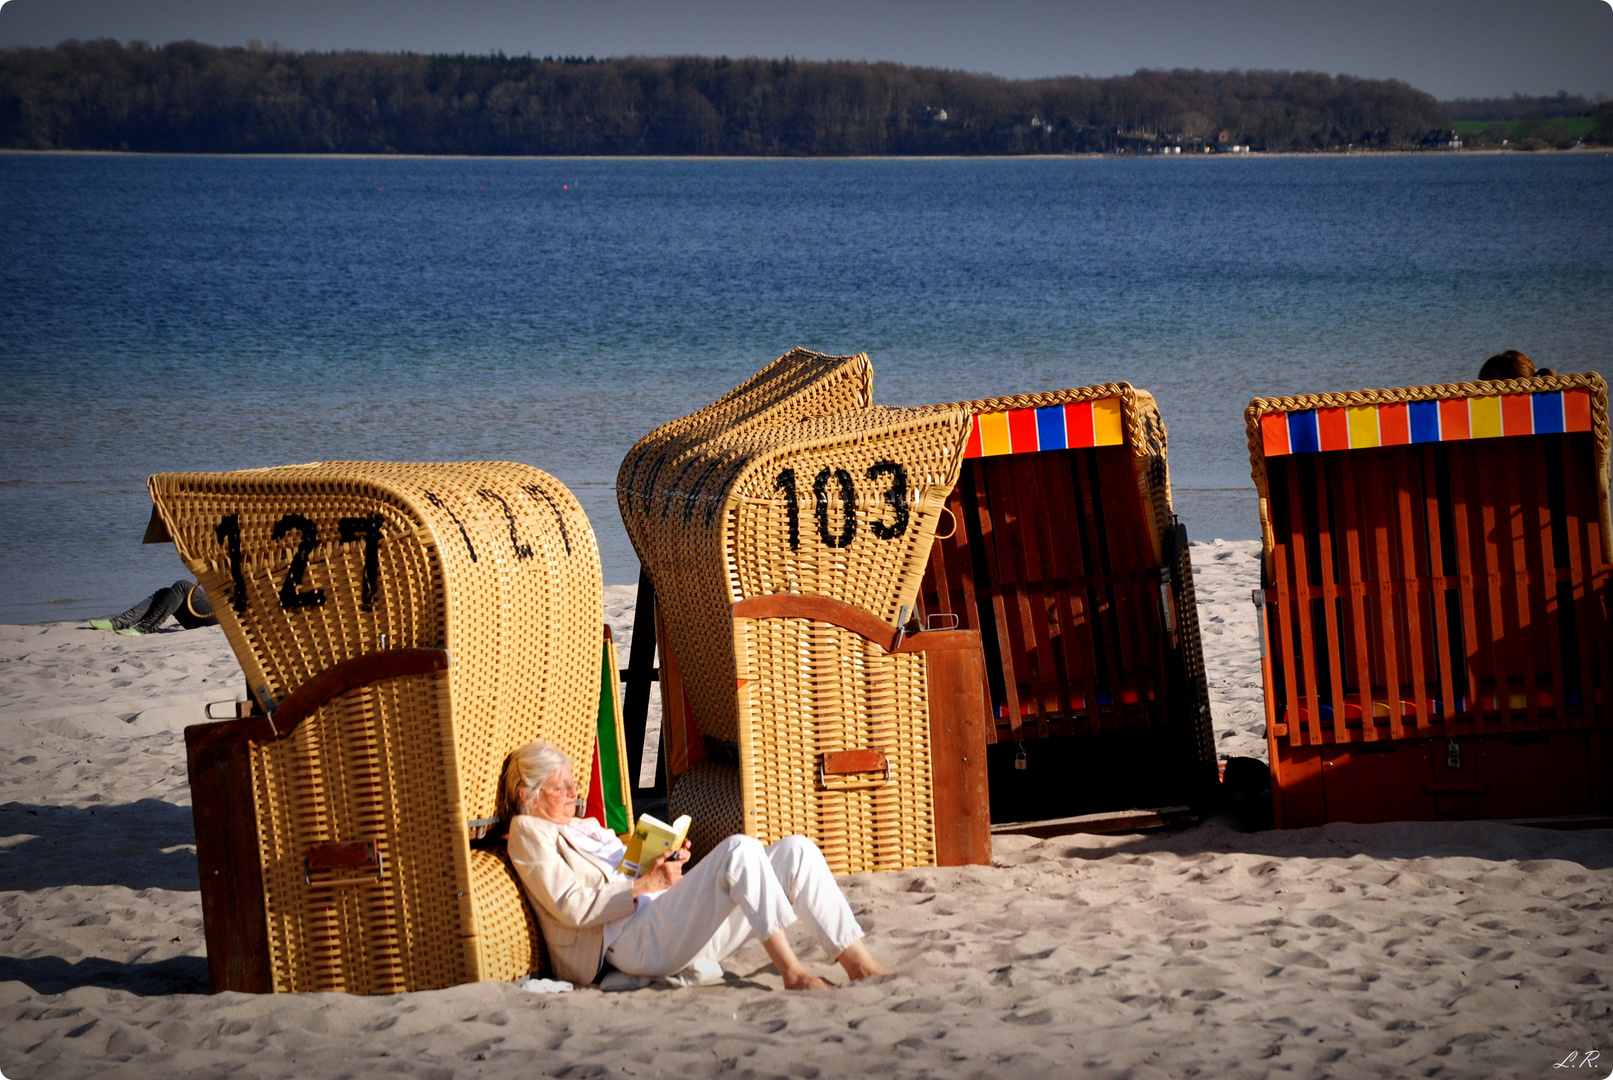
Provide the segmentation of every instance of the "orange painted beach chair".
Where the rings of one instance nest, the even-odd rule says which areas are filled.
[[[1610,631],[1609,431],[1604,381],[1591,374],[1254,400],[1246,412],[1253,476],[1260,495],[1263,540],[1262,651],[1274,809],[1278,825],[1297,827],[1336,821],[1420,820],[1605,814],[1613,810],[1613,635]]]
[[[945,501],[949,516],[932,547],[918,601],[921,618],[979,630],[984,639],[992,717],[991,786],[994,821],[1043,819],[1095,811],[1202,802],[1218,777],[1186,532],[1174,515],[1169,484],[1166,429],[1152,396],[1124,382],[957,404],[971,419],[959,480]]]

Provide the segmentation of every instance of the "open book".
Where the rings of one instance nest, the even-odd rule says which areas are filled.
[[[636,826],[626,841],[626,851],[618,867],[623,873],[636,877],[646,874],[656,858],[666,852],[680,849],[688,832],[691,822],[689,815],[681,815],[671,826],[646,813],[641,815]]]

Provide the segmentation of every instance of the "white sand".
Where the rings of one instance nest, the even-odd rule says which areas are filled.
[[[208,700],[236,698],[241,679],[219,631],[168,632],[135,641],[59,623],[0,629],[0,1070],[6,1077],[227,1075],[245,1077],[446,1076],[1111,1077],[1600,1077],[1613,1063],[1613,833],[1558,833],[1489,823],[1349,825],[1285,832],[1245,832],[1228,816],[1171,835],[997,839],[996,866],[856,876],[843,883],[877,953],[900,974],[826,995],[786,994],[756,945],[731,960],[728,986],[536,997],[500,983],[389,997],[207,995],[181,730]],[[1255,544],[1220,542],[1193,547],[1220,750],[1265,757],[1251,590],[1256,582]],[[625,651],[632,589],[613,589],[606,604]],[[1551,1072],[1570,1051],[1600,1050],[1602,1071]],[[805,955],[826,976],[840,975],[815,949]]]

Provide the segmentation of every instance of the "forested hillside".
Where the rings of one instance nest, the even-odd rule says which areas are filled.
[[[1123,77],[1020,80],[892,64],[682,58],[560,59],[365,53],[299,53],[258,47],[222,48],[187,41],[160,47],[101,41],[0,51],[0,147],[206,152],[489,154],[1008,154],[1246,146],[1259,151],[1414,147],[1452,121],[1434,98],[1403,83],[1292,72],[1142,71]]]

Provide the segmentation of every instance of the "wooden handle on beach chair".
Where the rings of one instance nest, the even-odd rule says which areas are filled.
[[[820,790],[849,790],[882,786],[890,782],[890,765],[885,752],[875,749],[854,750],[824,753],[819,755],[817,784]],[[883,773],[879,778],[831,785],[828,779],[832,776],[848,776],[863,773]]]
[[[216,742],[255,741],[273,741],[289,737],[301,723],[330,701],[355,689],[385,680],[445,671],[451,666],[450,653],[444,649],[407,648],[378,650],[343,661],[315,675],[300,685],[266,715],[258,715],[204,725],[194,725],[186,729],[187,746],[193,747]]]
[[[305,852],[305,883],[311,887],[330,887],[346,885],[379,883],[384,880],[384,856],[375,840],[348,842],[330,842],[310,845]],[[372,867],[375,873],[373,880],[368,877],[321,881],[316,884],[311,878],[314,871],[367,869]]]

